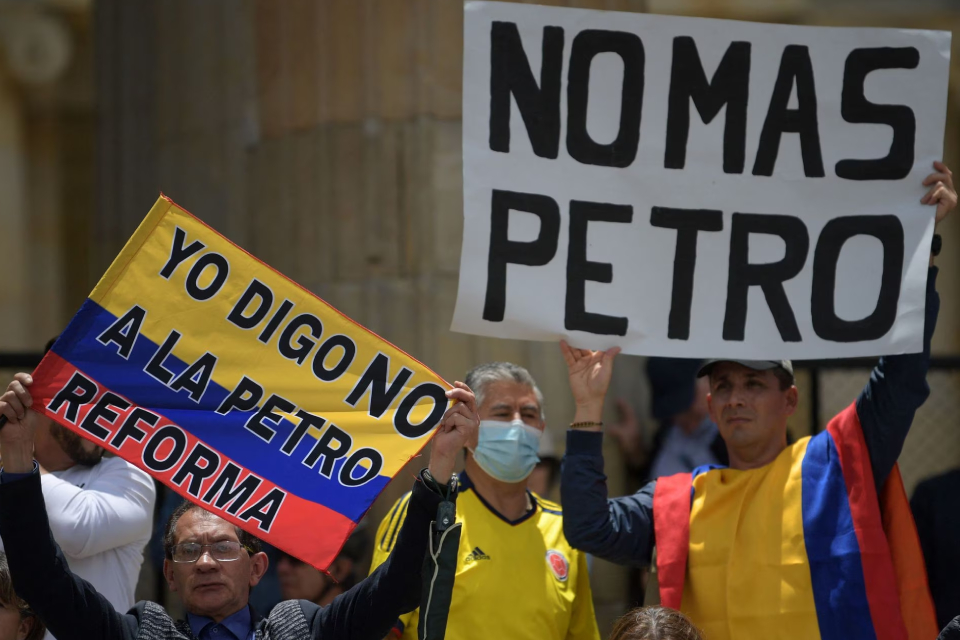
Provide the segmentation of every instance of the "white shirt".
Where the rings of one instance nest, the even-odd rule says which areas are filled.
[[[76,465],[68,470],[47,473],[41,476],[42,489],[52,534],[65,556],[71,571],[91,584],[121,613],[128,611],[135,603],[134,593],[143,559],[143,549],[151,537],[154,506],[156,495],[154,483],[149,475],[119,457],[105,457],[95,466]]]

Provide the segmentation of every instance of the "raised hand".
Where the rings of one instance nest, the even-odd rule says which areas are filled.
[[[430,474],[439,481],[444,482],[452,476],[458,455],[465,445],[475,439],[480,421],[477,412],[475,395],[466,384],[456,381],[453,388],[446,393],[447,397],[457,402],[446,411],[434,436],[429,466]]]
[[[34,402],[27,388],[33,384],[32,375],[25,373],[17,373],[0,398],[0,414],[8,420],[0,432],[0,457],[3,461],[4,470],[11,473],[19,473],[33,471],[33,455],[34,437],[38,423],[39,415],[29,409]]]
[[[595,351],[572,348],[565,341],[561,341],[560,346],[568,368],[568,376],[571,390],[576,406],[575,422],[597,422],[601,421],[603,404],[612,374],[614,357],[620,352],[620,347],[614,347],[605,351]],[[599,430],[598,426],[593,430]]]
[[[952,172],[943,162],[934,162],[935,173],[929,174],[922,184],[930,188],[921,200],[921,204],[936,205],[935,224],[939,225],[957,205],[958,197],[952,181]]]

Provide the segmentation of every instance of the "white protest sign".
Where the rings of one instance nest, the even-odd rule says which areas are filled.
[[[567,341],[581,348],[622,347],[626,353],[683,357],[826,358],[920,351],[934,208],[921,205],[922,181],[942,154],[951,34],[927,31],[805,27],[557,8],[493,2],[468,2],[465,6],[463,103],[464,239],[454,330],[497,337]]]

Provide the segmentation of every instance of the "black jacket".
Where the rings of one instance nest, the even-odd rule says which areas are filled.
[[[193,638],[186,623],[173,621],[158,604],[142,601],[125,614],[121,614],[88,583],[71,572],[50,531],[38,472],[29,477],[0,484],[0,537],[4,542],[15,590],[38,614],[58,640],[180,640]],[[318,640],[322,639],[383,640],[399,616],[420,606],[422,568],[428,541],[429,527],[441,498],[418,480],[414,486],[406,518],[390,558],[368,577],[324,607],[303,600],[282,602],[269,617],[256,622],[257,640]]]

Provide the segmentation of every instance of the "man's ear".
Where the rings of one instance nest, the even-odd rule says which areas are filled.
[[[25,640],[30,634],[37,622],[37,617],[30,615],[21,619],[16,636],[17,640]]]
[[[353,570],[354,564],[353,560],[343,556],[339,556],[334,562],[329,569],[330,574],[338,583],[342,583],[350,574]]]
[[[249,586],[252,587],[256,586],[260,581],[266,572],[269,564],[269,560],[267,554],[263,552],[259,552],[251,555],[251,562]]]
[[[786,407],[787,415],[793,415],[797,409],[799,398],[798,388],[793,384],[785,393]]]
[[[165,557],[163,565],[163,574],[171,591],[176,593],[177,587],[174,578],[173,564],[171,560]]]
[[[706,396],[706,400],[707,404],[708,412],[711,419],[715,424],[719,424],[719,415],[715,414],[714,408],[712,400],[712,393],[708,392]]]

